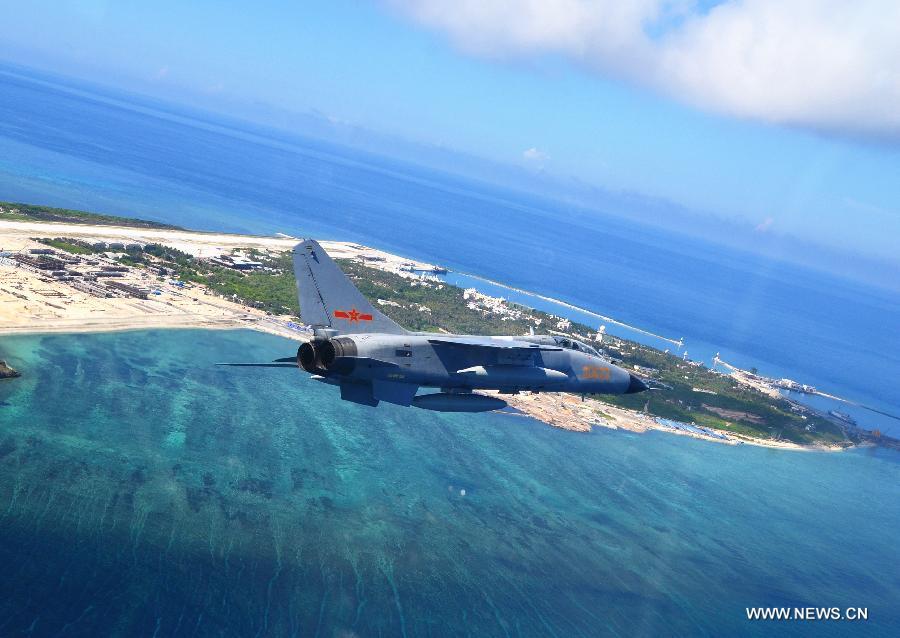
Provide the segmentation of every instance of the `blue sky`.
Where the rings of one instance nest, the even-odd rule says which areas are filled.
[[[572,176],[590,184],[663,198],[699,211],[741,221],[761,233],[786,234],[895,259],[900,227],[900,131],[891,115],[893,88],[882,95],[844,80],[845,93],[833,92],[843,76],[812,78],[806,94],[793,89],[815,74],[797,62],[796,75],[765,75],[770,69],[747,69],[765,90],[741,84],[719,68],[706,69],[698,82],[690,55],[706,54],[697,46],[706,16],[728,3],[705,3],[692,14],[626,16],[619,31],[609,31],[610,15],[586,15],[576,21],[556,20],[558,14],[511,17],[506,1],[443,3],[438,1],[373,3],[337,0],[326,3],[205,1],[179,2],[33,1],[26,3],[0,1],[0,17],[5,25],[0,59],[242,116],[285,124],[284,112],[314,112],[393,137],[444,147],[564,178]],[[879,63],[896,70],[895,49],[878,50],[878,34],[861,34],[860,73]],[[713,27],[727,33],[728,21],[753,18],[724,14]],[[564,11],[567,3],[548,0],[539,11]],[[676,30],[675,44],[664,50],[656,44]],[[774,65],[779,73],[795,62],[789,57]],[[638,20],[642,38],[628,20]],[[616,48],[595,43],[617,41]]]

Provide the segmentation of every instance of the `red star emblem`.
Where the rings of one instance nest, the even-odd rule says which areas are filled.
[[[373,317],[371,314],[361,313],[356,309],[354,307],[351,311],[335,310],[333,314],[337,318],[345,319],[351,322],[368,321],[372,321]]]

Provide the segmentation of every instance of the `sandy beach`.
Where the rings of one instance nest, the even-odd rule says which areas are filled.
[[[96,332],[157,328],[231,328],[250,327],[288,336],[288,330],[278,330],[278,322],[258,311],[215,296],[201,286],[191,285],[180,287],[167,282],[160,282],[147,273],[133,270],[118,280],[125,284],[139,286],[159,292],[144,299],[125,297],[100,297],[75,289],[67,283],[17,266],[12,260],[0,258],[0,334]],[[27,239],[12,243],[7,235],[0,234],[3,250],[22,249],[41,245]]]
[[[0,334],[67,332],[90,332],[156,328],[249,328],[299,340],[307,337],[291,325],[291,317],[278,317],[235,303],[212,294],[202,286],[188,283],[182,286],[156,277],[140,269],[130,269],[119,281],[153,291],[147,299],[120,297],[101,298],[75,289],[67,283],[21,267],[10,259],[0,257]],[[290,250],[299,240],[291,237],[267,237],[218,233],[94,225],[7,221],[0,221],[0,253],[18,253],[47,247],[32,238],[37,237],[66,237],[90,242],[153,243],[163,244],[200,258],[218,257],[238,248],[278,252]],[[347,242],[321,241],[321,245],[334,258],[364,258],[375,266],[397,271],[405,263],[426,270],[433,266],[374,249]]]
[[[719,437],[709,436],[688,431],[669,428],[657,422],[654,417],[638,412],[617,407],[593,398],[582,399],[574,395],[562,393],[548,393],[534,394],[525,392],[515,395],[499,395],[512,407],[527,416],[559,428],[577,432],[589,432],[596,427],[640,433],[656,431],[727,445],[740,445],[745,444],[777,449],[803,451],[838,451],[845,449],[838,446],[803,446],[791,442],[757,438],[738,434],[724,430],[712,429]]]
[[[46,222],[31,222],[0,220],[0,251],[15,250],[41,246],[30,237],[55,237],[60,236],[89,241],[159,243],[202,258],[219,256],[236,248],[249,248],[265,251],[270,250],[279,252],[291,249],[301,239],[284,235],[275,237],[180,230]],[[412,260],[380,250],[349,242],[318,240],[321,246],[335,259],[365,256],[374,265],[382,265],[388,268],[398,268],[402,264],[411,264],[418,269],[428,270],[434,265]]]

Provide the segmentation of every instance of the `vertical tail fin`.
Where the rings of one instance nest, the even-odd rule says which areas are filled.
[[[404,334],[408,332],[372,306],[315,240],[306,240],[296,245],[293,250],[294,273],[297,283],[301,317],[303,322],[315,328],[330,328],[342,333],[375,333]]]

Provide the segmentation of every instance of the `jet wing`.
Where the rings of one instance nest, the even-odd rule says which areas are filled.
[[[494,349],[505,351],[511,350],[532,352],[543,351],[560,351],[562,348],[555,346],[534,343],[526,341],[513,339],[504,339],[500,340],[489,337],[470,336],[460,337],[435,337],[427,339],[429,343],[437,345],[445,345]]]

